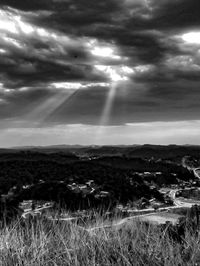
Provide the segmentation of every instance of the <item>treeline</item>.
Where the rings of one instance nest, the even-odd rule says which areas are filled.
[[[182,179],[188,179],[188,174],[190,174],[190,172],[185,168],[171,161],[161,160],[163,159],[157,160],[150,160],[139,158],[132,158],[125,156],[115,156],[111,157],[102,157],[93,161],[94,163],[103,165],[107,165],[118,168],[125,169],[131,169],[137,172],[161,172],[167,174],[171,173],[175,173]]]

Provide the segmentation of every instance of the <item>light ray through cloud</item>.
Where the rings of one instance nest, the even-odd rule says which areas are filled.
[[[34,121],[34,125],[37,127],[43,124],[43,123],[58,107],[64,103],[68,104],[67,103],[67,101],[79,90],[77,89],[72,89],[70,90],[65,91],[61,90],[59,91],[54,95],[42,102],[42,104],[35,106],[35,108],[33,110],[23,117],[24,121],[25,124],[29,124],[33,121]]]
[[[47,98],[48,99],[42,101],[42,103],[37,104],[34,109],[27,114],[23,116],[23,119],[22,126],[27,125],[34,122],[35,127],[37,127],[42,126],[42,125],[45,121],[50,116],[63,104],[67,105],[69,100],[81,89],[83,89],[98,86],[102,87],[106,87],[110,84],[106,83],[86,83],[88,84],[69,82],[58,82],[54,83],[51,83],[48,88],[56,92],[51,96]],[[106,113],[110,113],[110,108],[106,107],[107,110]],[[23,90],[27,90],[29,88],[23,88]],[[108,102],[107,105],[111,105],[111,103],[109,100],[110,104]],[[110,98],[109,96],[108,99]]]
[[[133,69],[127,66],[121,66],[117,68],[111,66],[99,65],[94,66],[99,70],[104,72],[107,74],[111,81],[110,89],[109,90],[106,100],[100,119],[99,124],[99,130],[98,130],[96,135],[95,140],[99,140],[104,133],[103,134],[103,129],[105,125],[108,125],[110,119],[110,115],[112,110],[114,100],[116,95],[117,87],[118,86],[120,82],[125,82],[129,80],[129,75],[134,73]]]
[[[104,126],[108,125],[110,118],[110,114],[112,110],[113,102],[116,94],[117,82],[113,82],[110,89],[109,90],[106,100],[104,108],[100,119],[99,126],[99,130],[97,130],[97,134],[96,134],[94,143],[99,140],[103,136],[104,132]]]
[[[110,90],[109,90],[105,105],[103,111],[100,122],[99,124],[102,125],[107,125],[109,121],[109,117],[111,112],[112,107],[114,98],[115,98],[116,93],[117,83],[113,83],[111,86]]]

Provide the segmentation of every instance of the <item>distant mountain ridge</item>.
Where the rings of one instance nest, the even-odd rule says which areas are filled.
[[[182,158],[183,157],[188,155],[193,156],[200,156],[200,146],[196,145],[174,145],[176,144],[168,145],[157,145],[146,144],[142,145],[136,145],[102,146],[93,145],[89,146],[73,145],[63,145],[41,146],[35,146],[15,147],[8,149],[0,149],[0,154],[24,152],[52,153],[61,153],[81,157],[90,157],[95,158],[93,157],[112,156],[126,156],[131,158],[135,158],[140,157],[138,158],[152,159],[150,158],[157,159],[176,159],[181,162]]]

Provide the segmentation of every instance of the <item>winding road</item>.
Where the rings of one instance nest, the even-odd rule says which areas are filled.
[[[171,190],[169,194],[173,201],[176,206],[183,207],[191,208],[192,206],[198,204],[196,205],[200,205],[200,201],[195,200],[185,199],[184,200],[180,198],[176,198],[176,193],[181,189],[173,189],[175,190]],[[195,177],[199,179],[200,179],[200,168],[192,168],[185,166],[183,166],[188,168],[188,169],[193,171]]]

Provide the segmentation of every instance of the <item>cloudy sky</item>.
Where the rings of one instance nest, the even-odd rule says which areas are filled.
[[[171,143],[182,144],[200,144],[200,14],[200,0],[194,0],[76,0],[25,0],[21,1],[11,0],[0,0],[0,147],[6,147],[24,145],[75,144],[131,144],[144,143],[167,144]]]

